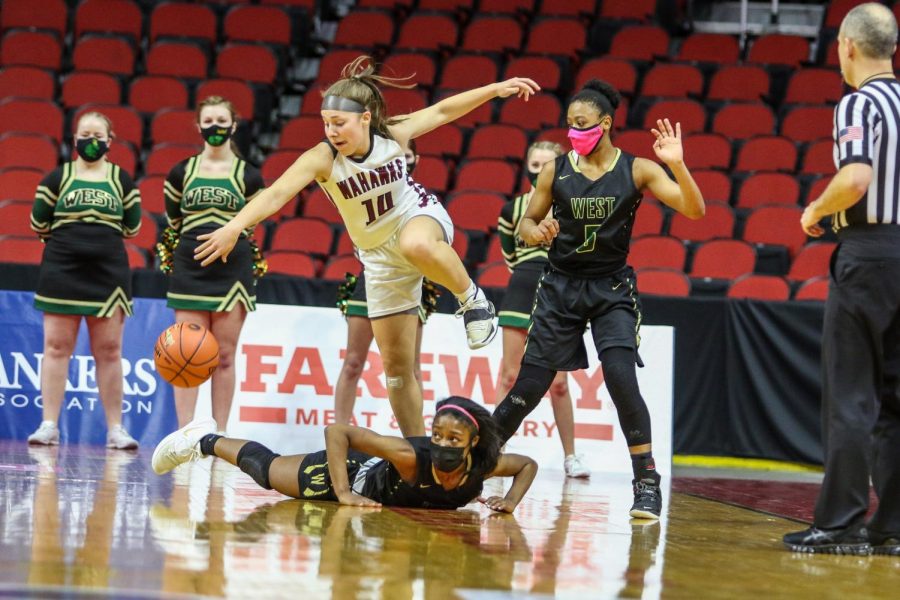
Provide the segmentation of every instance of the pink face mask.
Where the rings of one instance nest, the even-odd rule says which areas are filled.
[[[589,156],[596,148],[603,136],[604,132],[603,128],[598,124],[588,128],[582,129],[570,127],[568,133],[568,137],[574,150],[581,156]]]

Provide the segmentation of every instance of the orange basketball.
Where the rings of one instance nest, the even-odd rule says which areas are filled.
[[[219,347],[217,341],[211,332],[201,325],[187,322],[179,322],[166,329],[158,338],[154,348],[154,355],[157,371],[167,381],[178,387],[196,387],[210,378],[219,364]]]

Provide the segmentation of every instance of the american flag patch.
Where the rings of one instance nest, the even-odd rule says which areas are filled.
[[[862,140],[863,136],[863,128],[859,126],[850,126],[840,130],[838,143],[841,144],[856,140]]]

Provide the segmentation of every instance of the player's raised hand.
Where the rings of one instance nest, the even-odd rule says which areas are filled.
[[[515,94],[526,101],[534,94],[538,92],[541,88],[536,82],[529,78],[514,77],[505,81],[497,83],[497,97],[502,98],[506,98]]]
[[[235,245],[241,231],[226,225],[214,231],[196,237],[203,242],[194,250],[194,259],[202,261],[200,265],[207,266],[221,257],[223,263],[227,261],[227,257]]]
[[[683,150],[680,123],[676,122],[674,130],[668,118],[661,120],[657,120],[657,128],[650,129],[656,139],[653,145],[653,149],[658,159],[668,165],[672,165],[682,162],[684,157]]]

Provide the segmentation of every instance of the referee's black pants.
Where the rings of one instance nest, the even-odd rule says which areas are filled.
[[[832,258],[829,296],[826,304],[823,337],[823,438],[825,454],[825,477],[815,509],[814,524],[823,529],[841,528],[862,522],[868,510],[870,475],[880,504],[868,525],[870,529],[881,532],[900,532],[900,227],[889,226],[852,227],[841,233],[841,242]]]

